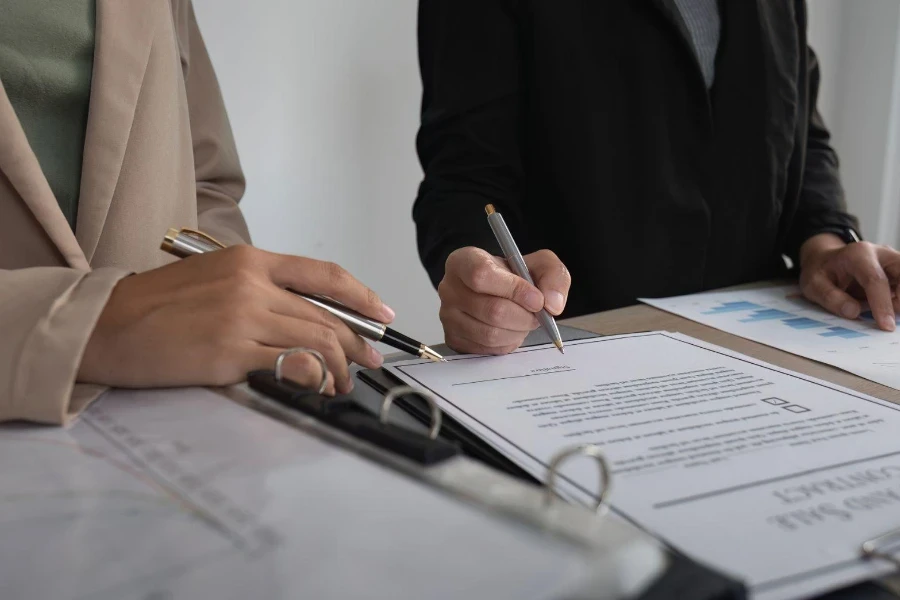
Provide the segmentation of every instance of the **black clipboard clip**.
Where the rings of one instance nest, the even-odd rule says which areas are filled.
[[[377,417],[350,397],[331,398],[323,395],[329,371],[326,362],[320,353],[310,348],[290,348],[278,355],[273,370],[259,370],[248,373],[247,380],[250,388],[288,408],[301,412],[330,426],[424,466],[431,466],[458,455],[462,452],[458,445],[438,438],[442,422],[442,414],[433,398],[426,393],[412,388],[394,389],[384,397],[380,412]],[[431,430],[427,436],[415,431],[388,423],[390,407],[397,398],[406,395],[417,395],[426,401],[431,408],[432,419]],[[321,368],[321,379],[317,389],[309,389],[290,379],[283,376],[283,363],[286,358],[299,352],[315,357]]]

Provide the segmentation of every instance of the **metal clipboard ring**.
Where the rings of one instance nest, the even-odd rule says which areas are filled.
[[[877,558],[891,563],[900,569],[900,557],[894,555],[882,549],[900,544],[900,529],[896,529],[866,541],[861,546],[861,553],[864,558],[869,559]]]
[[[431,412],[431,428],[429,432],[429,438],[433,440],[437,438],[439,432],[442,424],[442,412],[431,394],[415,388],[407,386],[402,386],[391,389],[385,396],[381,406],[379,417],[381,424],[387,424],[389,412],[394,401],[398,398],[408,394],[414,394],[424,399],[429,405]]]
[[[319,394],[323,394],[327,386],[327,378],[329,371],[325,360],[322,354],[315,350],[303,347],[297,347],[286,350],[279,354],[275,362],[274,375],[275,380],[279,382],[282,380],[282,368],[284,360],[288,357],[295,354],[307,354],[312,356],[318,360],[321,368],[321,379],[318,391]]]
[[[566,460],[574,456],[586,456],[596,459],[600,472],[600,480],[601,490],[594,508],[596,514],[603,517],[608,511],[610,506],[609,501],[609,496],[611,492],[611,476],[608,464],[599,446],[591,444],[584,444],[563,449],[553,456],[548,466],[548,474],[545,486],[545,504],[549,506],[556,499],[556,480],[558,476],[560,465]]]

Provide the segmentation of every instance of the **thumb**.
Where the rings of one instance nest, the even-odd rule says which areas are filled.
[[[562,262],[551,250],[542,250],[524,257],[526,263],[538,289],[545,295],[545,307],[552,315],[558,315],[562,313],[565,307],[571,283],[571,277],[568,270]]]

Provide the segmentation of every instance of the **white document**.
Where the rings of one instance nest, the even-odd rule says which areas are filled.
[[[713,292],[661,299],[640,299],[649,305],[736,335],[840,368],[865,378],[900,390],[900,330],[890,333],[878,329],[870,311],[865,311],[859,320],[851,321],[832,314],[803,298],[796,286],[777,286],[766,288],[729,292]]]
[[[588,567],[571,547],[470,508],[420,484],[204,390],[159,392],[111,392],[67,429],[6,424],[0,430],[0,599],[136,600],[359,599],[479,598],[560,598]]]
[[[390,371],[407,382],[435,393],[443,409],[542,481],[551,456],[565,446],[589,443],[600,445],[613,468],[612,502],[617,513],[641,525],[697,559],[746,581],[756,599],[800,598],[889,571],[891,566],[861,561],[858,550],[863,541],[900,526],[900,407],[766,364],[681,335],[658,332],[569,342],[563,356],[551,345],[525,348],[505,357],[451,357],[446,364],[414,360],[390,365]],[[597,467],[584,457],[563,468],[566,495],[587,502],[597,492]]]

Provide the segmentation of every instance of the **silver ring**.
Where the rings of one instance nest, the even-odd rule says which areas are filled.
[[[554,455],[548,466],[548,474],[545,486],[546,493],[545,498],[545,504],[549,505],[554,501],[556,493],[556,480],[561,463],[573,456],[588,456],[594,458],[597,462],[600,470],[601,490],[594,509],[599,516],[605,515],[609,508],[609,497],[611,490],[611,479],[609,466],[599,447],[591,444],[585,444],[564,449]]]
[[[388,423],[388,415],[394,400],[408,394],[414,394],[424,399],[428,403],[431,410],[431,428],[429,432],[430,439],[436,439],[440,430],[442,422],[442,413],[432,395],[419,389],[407,386],[401,386],[390,390],[385,396],[381,406],[379,418],[382,424]]]
[[[327,386],[327,378],[329,371],[325,360],[322,354],[315,350],[301,347],[296,347],[284,351],[278,356],[275,363],[274,374],[275,380],[280,382],[282,379],[282,365],[285,359],[292,355],[301,353],[310,355],[317,359],[321,367],[321,379],[318,391],[319,394],[323,394]]]

